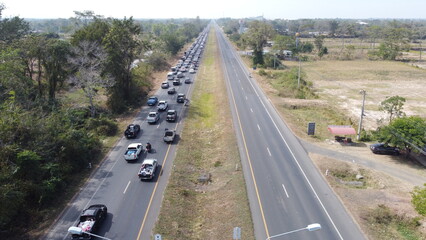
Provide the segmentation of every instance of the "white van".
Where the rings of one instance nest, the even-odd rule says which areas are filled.
[[[173,80],[174,78],[174,72],[168,72],[167,76],[167,80]]]

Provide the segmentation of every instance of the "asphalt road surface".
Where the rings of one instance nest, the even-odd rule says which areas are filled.
[[[157,110],[155,106],[144,106],[132,123],[140,124],[142,130],[135,139],[121,138],[81,190],[72,200],[53,225],[42,239],[57,240],[70,239],[71,235],[67,233],[68,228],[76,224],[82,210],[93,204],[105,204],[108,208],[108,216],[96,234],[108,238],[116,240],[150,239],[152,235],[151,231],[157,218],[162,199],[163,193],[169,177],[177,145],[179,141],[179,134],[182,127],[181,123],[187,108],[183,103],[176,103],[177,93],[185,93],[187,97],[191,95],[193,83],[185,84],[184,80],[186,76],[190,77],[192,82],[196,81],[196,75],[186,72],[181,80],[181,85],[174,87],[171,80],[169,84],[177,90],[175,94],[169,95],[166,89],[159,89],[155,95],[161,100],[167,100],[170,109],[177,109],[178,117],[176,122],[165,122],[166,112],[160,112],[160,121],[150,126],[146,121],[148,112]],[[157,171],[156,177],[151,181],[140,181],[137,174],[142,161],[147,158],[154,158],[158,160],[160,167]],[[144,152],[136,162],[126,162],[123,157],[129,143],[140,143],[144,145],[149,141],[152,145],[152,153]],[[162,139],[165,128],[177,130],[177,137],[172,144],[165,144]],[[119,130],[124,132],[125,128]]]
[[[341,239],[366,239],[356,224],[315,167],[296,137],[291,132],[280,118],[273,106],[242,63],[241,59],[225,38],[221,30],[216,26],[216,32],[220,50],[233,118],[239,144],[239,148],[245,176],[254,225],[256,239],[320,239],[324,240]],[[316,231],[309,231],[304,228],[313,223],[319,223],[322,228]]]

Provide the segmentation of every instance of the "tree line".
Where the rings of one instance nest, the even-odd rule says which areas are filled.
[[[218,20],[224,31],[239,47],[252,49],[254,53],[253,64],[265,64],[259,50],[267,45],[267,40],[274,42],[273,50],[280,58],[284,49],[291,51],[295,54],[304,53],[316,53],[320,59],[326,54],[328,54],[328,50],[324,43],[325,38],[341,39],[342,43],[342,53],[346,56],[345,60],[349,58],[354,49],[354,45],[345,45],[345,39],[352,38],[357,38],[363,41],[370,43],[368,54],[369,59],[395,60],[402,55],[402,51],[409,51],[412,45],[418,45],[417,49],[422,49],[421,40],[426,39],[426,20],[375,20],[327,19],[310,19],[288,20],[279,19],[271,20],[243,19],[241,20],[226,18]],[[301,39],[308,39],[313,37],[315,41],[301,41]],[[273,67],[269,65],[266,67]]]
[[[76,12],[72,33],[65,38],[60,32],[41,32],[32,30],[28,22],[19,17],[3,18],[1,14],[6,7],[0,3],[0,203],[0,235],[2,239],[27,238],[24,227],[29,225],[33,226],[46,220],[43,213],[53,203],[57,201],[71,183],[79,180],[79,173],[93,163],[100,160],[102,153],[102,138],[115,135],[118,129],[114,117],[131,109],[140,106],[151,86],[150,75],[153,71],[167,67],[167,59],[176,54],[187,43],[197,36],[207,24],[206,20],[188,19],[178,23],[147,21],[142,24],[131,17],[122,19],[104,18],[90,11]],[[68,91],[83,91],[86,104],[78,105],[62,97]],[[100,94],[106,95],[106,105],[98,105],[94,99]],[[135,59],[146,59],[139,64],[135,64]]]

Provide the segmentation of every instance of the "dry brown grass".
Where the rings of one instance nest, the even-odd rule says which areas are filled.
[[[379,110],[380,103],[389,97],[398,95],[407,99],[403,110],[408,115],[418,115],[426,118],[426,89],[423,84],[426,78],[426,70],[413,67],[401,62],[375,61],[360,60],[358,61],[328,61],[306,62],[302,63],[302,69],[308,74],[306,79],[314,83],[314,87],[319,94],[321,99],[327,100],[329,104],[346,112],[348,117],[358,121],[362,102],[362,97],[358,92],[363,89],[367,91],[365,106],[366,109],[364,121],[364,128],[368,130],[377,128],[377,120],[388,118],[385,113]],[[289,66],[297,66],[296,62],[284,62]]]
[[[233,133],[230,111],[228,107],[221,107],[228,105],[226,90],[223,79],[216,42],[215,34],[211,31],[203,62],[198,72],[188,116],[185,120],[185,127],[179,142],[179,148],[174,163],[174,168],[167,187],[161,209],[159,218],[154,231],[159,233],[166,239],[231,239],[233,228],[237,226],[243,228],[242,235],[243,239],[254,239],[254,233],[243,174],[240,170],[235,170],[241,168],[235,136]],[[207,184],[198,183],[197,178],[204,173],[211,173],[211,181]]]

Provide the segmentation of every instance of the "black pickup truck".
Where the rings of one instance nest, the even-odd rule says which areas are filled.
[[[92,236],[88,234],[87,234],[83,232],[93,233],[98,229],[107,216],[107,208],[105,205],[101,204],[95,204],[97,205],[92,205],[83,211],[76,226],[76,227],[81,229],[83,233],[81,234],[72,234],[72,239],[77,239],[88,240],[92,238]]]

